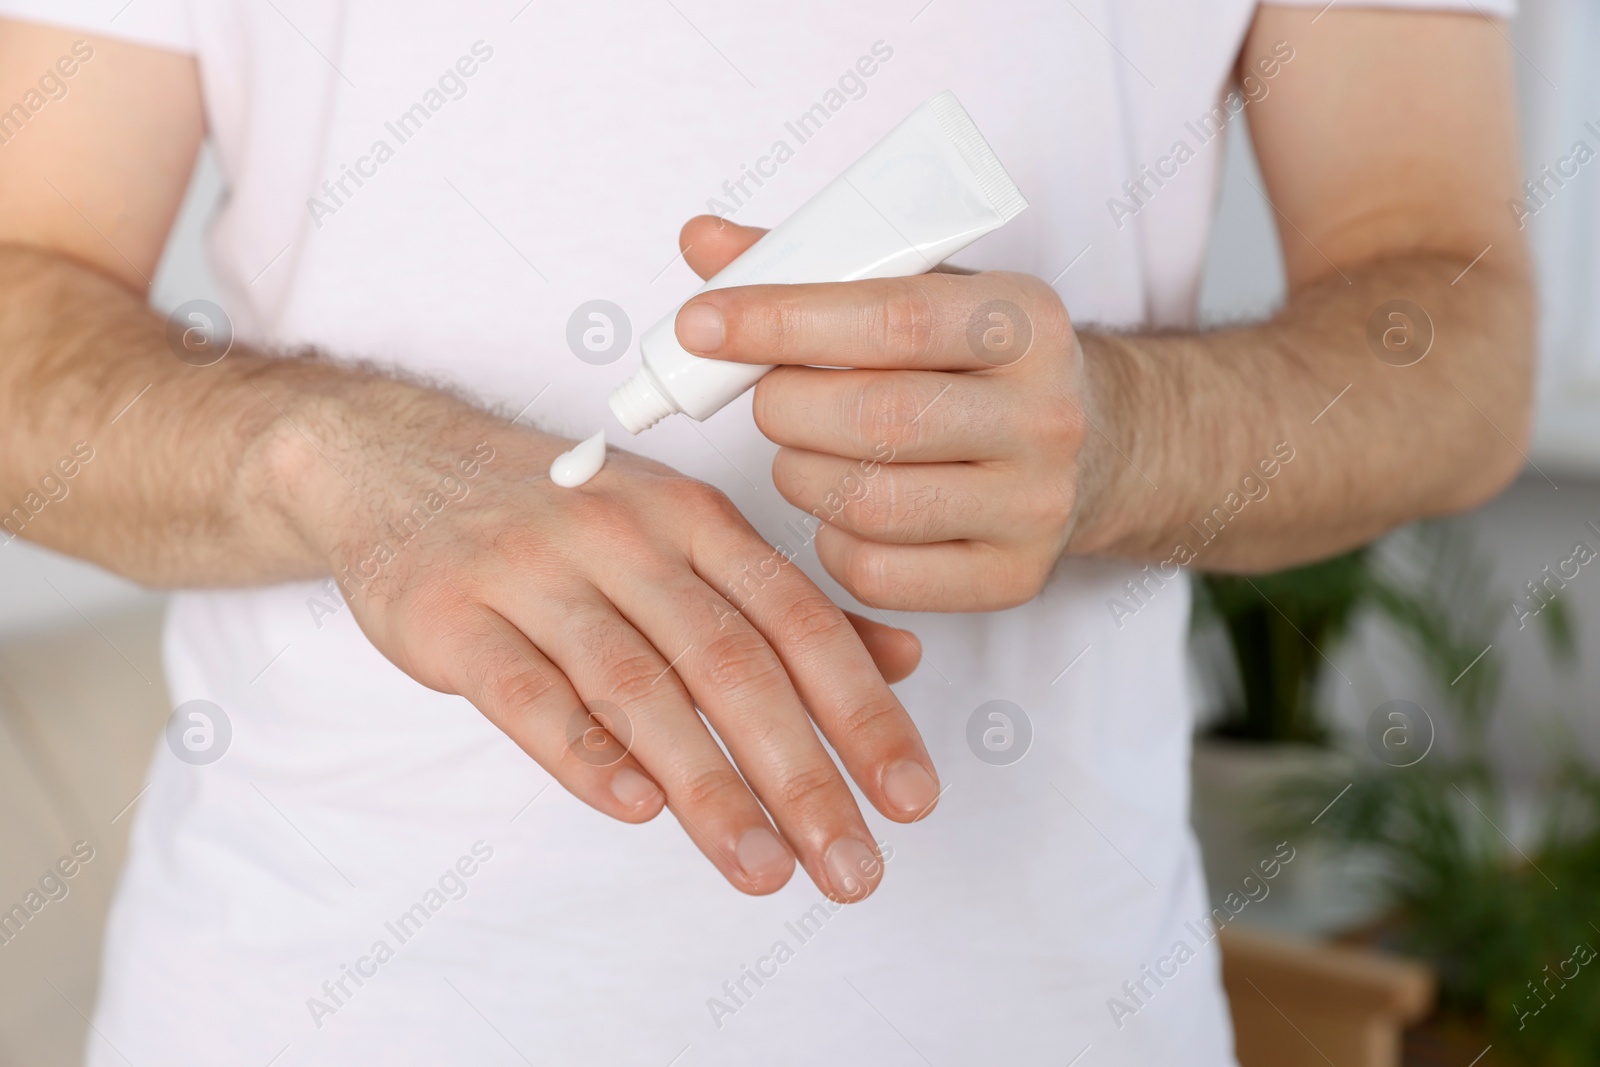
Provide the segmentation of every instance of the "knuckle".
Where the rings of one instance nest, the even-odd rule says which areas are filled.
[[[840,724],[842,746],[865,743],[898,731],[905,724],[904,711],[893,695],[886,692],[846,712]]]
[[[871,537],[886,536],[901,525],[896,520],[895,504],[892,491],[881,486],[875,491],[848,502],[849,526],[862,536]]]
[[[1041,592],[1052,570],[1050,565],[1028,557],[1019,556],[1001,559],[987,594],[996,611],[1020,606],[1030,601]]]
[[[1036,338],[1052,344],[1065,342],[1073,336],[1073,328],[1069,314],[1058,294],[1043,282],[1036,279],[1029,279],[1022,295],[1033,321]]]
[[[786,647],[803,648],[827,645],[845,635],[846,630],[853,635],[853,629],[841,610],[820,592],[811,592],[801,596],[789,605],[778,622],[778,641]]]
[[[1075,388],[1068,385],[1051,393],[1049,399],[1052,410],[1049,425],[1054,426],[1059,437],[1075,446],[1082,442],[1089,429],[1088,417]]]
[[[919,562],[915,556],[908,556],[904,545],[859,540],[847,548],[830,572],[860,600],[870,606],[892,610],[954,610],[940,605],[948,602],[953,586],[960,589],[967,576],[941,577]]]
[[[1034,519],[1052,532],[1063,535],[1071,523],[1078,504],[1078,484],[1076,478],[1058,478],[1046,481],[1037,497]],[[1064,542],[1058,548],[1065,549]]]
[[[762,350],[778,355],[791,355],[803,335],[802,309],[792,300],[779,298],[759,301],[752,307],[743,307],[740,320],[747,328],[746,341],[758,344]]]
[[[489,698],[498,714],[508,720],[524,717],[551,696],[557,687],[555,681],[543,672],[524,668],[517,670],[493,674],[488,681]]]
[[[691,478],[681,477],[673,479],[667,490],[674,501],[686,506],[695,513],[719,517],[738,514],[736,507],[724,493],[707,483]]]
[[[664,676],[663,665],[651,654],[640,652],[620,655],[609,659],[606,664],[606,683],[615,701],[625,707],[634,707],[644,701]]]
[[[782,672],[775,656],[756,630],[739,627],[730,630],[713,639],[703,653],[703,669],[708,682],[723,692],[742,693],[754,689],[770,688],[778,682]]]
[[[858,394],[856,415],[857,433],[862,440],[891,443],[898,446],[914,442],[918,424],[916,420],[920,412],[919,397],[896,380],[880,378],[865,385]]]
[[[941,540],[952,522],[960,522],[974,510],[967,494],[948,491],[936,485],[908,486],[893,478],[881,478],[872,490],[856,502],[855,525],[864,536],[886,538],[896,542],[925,543]]]
[[[856,596],[869,604],[881,603],[893,589],[890,572],[888,554],[884,547],[870,542],[857,542],[849,548],[843,566],[845,583]]]
[[[889,298],[873,311],[877,318],[876,340],[883,351],[899,357],[901,362],[914,366],[923,362],[932,346],[938,330],[938,317],[925,285],[913,279],[901,278],[890,283]]]
[[[1027,328],[1032,334],[1031,350],[1043,345],[1051,349],[1068,343],[1073,336],[1073,328],[1069,314],[1059,295],[1050,284],[1035,276],[1007,271],[999,271],[986,274],[994,283],[991,291],[1022,309]]]
[[[1054,392],[1044,399],[1044,411],[1036,423],[1041,434],[1039,445],[1046,455],[1076,459],[1090,430],[1086,414],[1070,387]]]
[[[1005,505],[1005,512],[1008,517],[1008,531],[997,542],[1048,536],[1063,532],[1071,521],[1076,499],[1076,479],[1070,476],[1048,477],[1038,477],[1032,484],[1018,486],[1008,495]]]
[[[1055,295],[1054,288],[1038,276],[1016,271],[996,271],[991,273],[1007,290],[1006,295],[1014,299],[1022,299],[1032,301],[1042,301]]]
[[[952,522],[959,523],[970,517],[976,502],[969,494],[950,491],[935,485],[918,487],[902,494],[895,513],[897,524],[909,539],[923,543],[941,540]]]
[[[837,796],[836,792],[842,784],[830,763],[815,765],[792,771],[776,784],[772,798],[774,805],[794,811],[813,811],[829,806]]]
[[[719,805],[725,802],[739,803],[740,797],[746,790],[743,780],[729,766],[716,766],[688,774],[677,786],[675,800],[680,806],[695,809]]]

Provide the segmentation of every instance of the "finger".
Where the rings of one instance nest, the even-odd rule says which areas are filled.
[[[657,649],[597,591],[591,599],[539,605],[530,614],[552,630],[539,636],[541,645],[565,672],[593,711],[598,706],[626,720],[621,732],[631,734],[630,753],[665,791],[666,802],[696,845],[735,887],[754,895],[773,892],[789,881],[795,858],[773,830],[760,804],[710,735],[673,668]],[[647,600],[660,599],[654,588]]]
[[[446,643],[444,676],[450,689],[466,698],[574,796],[607,815],[633,824],[656,817],[665,802],[661,788],[604,728],[587,720],[583,705],[567,678],[512,624],[492,609],[474,604],[473,614],[463,615],[463,624]]]
[[[874,541],[905,544],[919,544],[975,538],[993,543],[1008,542],[1027,530],[1018,529],[1019,508],[1010,499],[1018,480],[1001,478],[982,465],[959,463],[876,464],[869,474],[858,460],[783,447],[774,458],[773,477],[776,488],[788,501],[826,524]],[[1003,516],[1008,529],[996,529],[997,516]]]
[[[855,629],[864,646],[887,683],[893,684],[904,679],[914,672],[922,657],[922,646],[920,640],[912,631],[889,626],[848,611],[844,615]]]
[[[929,604],[938,604],[937,610],[955,612],[996,611],[1014,607],[1032,598],[1054,561],[1046,558],[1021,558],[1015,553],[978,541],[952,541],[917,545],[885,544],[860,538],[847,531],[825,526],[819,530],[814,544],[823,567],[861,602],[886,610],[929,610]]]
[[[681,647],[672,667],[706,718],[816,884],[838,900],[858,900],[869,894],[881,878],[881,860],[852,793],[826,750],[779,657],[755,628],[700,578],[686,571],[681,580],[665,580],[646,597],[629,596],[630,589],[603,590],[620,598],[629,619],[659,647]]]
[[[1003,380],[990,376],[938,372],[828,369],[780,367],[758,382],[752,407],[757,425],[769,439],[781,445],[866,461],[927,462],[997,459],[1012,455],[1024,446],[1017,419],[1003,417],[1008,407]]]
[[[938,778],[914,723],[882,677],[844,613],[787,559],[749,530],[724,529],[707,533],[692,545],[694,569],[713,586],[726,590],[730,601],[767,641],[778,656],[802,701],[867,799],[884,815],[899,822],[914,821],[930,812],[938,796]]]
[[[743,226],[715,216],[703,215],[691,219],[680,232],[679,243],[686,262],[703,279],[708,279],[756,242],[766,231],[758,228]]]
[[[1034,346],[1069,335],[1070,325],[1058,296],[1042,281],[1021,274],[990,272],[969,277],[937,273],[910,277],[796,285],[753,285],[712,290],[692,298],[679,312],[675,329],[679,342],[692,353],[737,362],[893,369],[982,370],[1017,364]]]

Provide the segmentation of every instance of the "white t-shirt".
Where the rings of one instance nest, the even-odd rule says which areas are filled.
[[[465,702],[417,686],[371,648],[337,597],[315,583],[175,597],[166,637],[173,700],[209,699],[225,710],[233,736],[220,761],[194,766],[158,745],[109,933],[90,1064],[678,1064],[1224,1065],[1234,1062],[1197,851],[1187,821],[1190,716],[1182,666],[1189,592],[1182,578],[1127,591],[1134,568],[1070,559],[1033,603],[1000,614],[904,616],[927,648],[923,666],[898,688],[949,787],[935,816],[909,828],[866,814],[891,858],[881,890],[860,906],[831,906],[800,872],[781,893],[754,900],[731,889],[667,817],[638,828],[611,822],[570,797]],[[924,99],[953,88],[1032,205],[955,262],[1030,272],[1053,281],[1078,325],[1183,327],[1191,323],[1229,107],[1218,106],[1255,0],[1018,0],[764,5],[697,0],[616,5],[488,0],[454,3],[199,0],[3,1],[0,9],[196,54],[228,197],[210,231],[210,253],[241,339],[381,361],[466,386],[545,425],[579,437],[607,420],[606,395],[637,363],[637,344],[609,366],[580,361],[565,340],[571,314],[596,298],[625,308],[634,338],[698,284],[675,253],[678,228],[709,207],[753,224],[775,224]],[[843,603],[769,479],[773,447],[754,429],[745,397],[701,426],[676,417],[627,445],[717,485]],[[1014,763],[968,740],[989,701],[1010,701]],[[828,116],[799,132],[796,120],[820,103]]]

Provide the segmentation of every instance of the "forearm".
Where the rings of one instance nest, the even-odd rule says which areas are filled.
[[[1232,571],[1270,570],[1310,560],[1359,544],[1411,519],[1466,510],[1493,495],[1521,468],[1528,429],[1534,322],[1532,290],[1518,251],[1497,249],[1454,284],[1469,261],[1451,256],[1380,260],[1333,274],[1295,294],[1281,313],[1260,325],[1194,335],[1082,335],[1092,426],[1085,441],[1083,496],[1069,551]],[[1431,348],[1419,363],[1402,367],[1380,360],[1367,342],[1368,320],[1382,303],[1402,296],[1426,309],[1435,332]]]
[[[275,358],[237,344],[220,363],[198,368],[178,360],[168,345],[165,322],[128,289],[78,264],[50,253],[12,246],[0,253],[0,476],[0,543],[21,536],[152,585],[243,585],[312,576],[327,571],[327,545],[313,528],[336,509],[379,508],[394,491],[392,469],[377,486],[362,463],[387,427],[390,458],[412,466],[418,492],[437,479],[452,450],[468,451],[487,416],[445,395],[311,357]]]

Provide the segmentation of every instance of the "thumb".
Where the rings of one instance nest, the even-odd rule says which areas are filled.
[[[691,219],[680,232],[679,243],[686,262],[703,279],[708,279],[756,242],[766,231],[762,229],[744,226],[711,215],[701,215]]]

